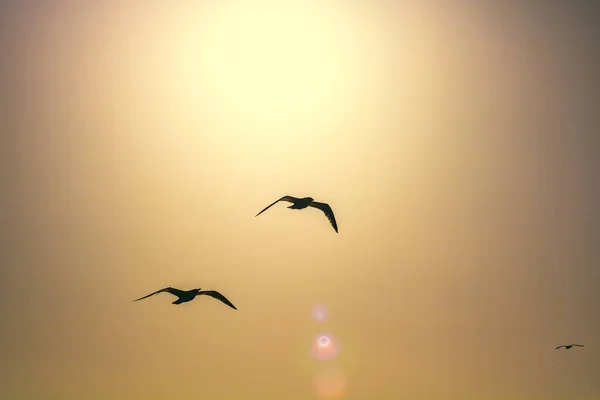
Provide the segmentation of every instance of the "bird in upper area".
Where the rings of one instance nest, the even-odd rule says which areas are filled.
[[[285,196],[274,202],[261,211],[255,216],[257,216],[264,212],[275,204],[281,201],[286,201],[292,203],[292,205],[286,208],[299,210],[304,208],[311,207],[316,208],[322,211],[326,216],[330,222],[335,231],[338,232],[338,229],[334,214],[331,208],[328,204],[314,201],[312,197],[298,198],[291,196]]]
[[[565,350],[571,349],[574,346],[580,347],[584,347],[583,345],[577,344],[573,344],[569,345],[562,345],[555,348],[558,349],[559,349],[563,347],[565,348]]]
[[[196,296],[205,295],[212,297],[222,302],[232,308],[236,310],[238,309],[225,297],[217,291],[203,291],[199,288],[185,291],[170,287],[167,287],[135,300],[133,301],[138,301],[154,295],[158,294],[162,292],[167,292],[174,295],[178,297],[178,299],[171,303],[177,305],[183,303],[188,302],[193,300]]]

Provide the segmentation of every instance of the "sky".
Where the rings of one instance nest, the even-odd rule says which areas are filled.
[[[176,1],[30,0],[3,2],[0,23],[2,33],[0,255],[0,398],[23,400],[207,398],[213,400],[395,399],[600,400],[600,230],[599,45],[598,10],[591,2],[391,1],[296,1],[270,0]],[[132,300],[167,286],[218,290],[237,306],[237,312],[206,296],[176,307],[170,294],[161,294],[136,303]],[[255,218],[261,209],[285,194],[330,203],[340,228],[336,234],[319,209],[289,210],[281,203]],[[565,351],[554,347],[573,342],[586,346]]]

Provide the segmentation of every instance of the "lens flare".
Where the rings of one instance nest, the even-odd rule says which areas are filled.
[[[317,396],[324,399],[337,399],[342,398],[346,391],[347,381],[343,373],[338,369],[327,369],[319,372],[313,379],[313,389]]]
[[[330,334],[323,333],[316,336],[313,341],[312,346],[311,353],[314,358],[318,360],[324,361],[333,359],[339,354],[341,350],[341,346],[337,340]]]
[[[318,342],[318,346],[322,348],[324,348],[328,347],[331,343],[331,339],[327,336],[323,335],[324,336],[319,337]]]
[[[313,307],[312,314],[314,320],[318,322],[323,322],[326,320],[328,315],[326,307],[323,305],[315,305],[317,306]]]

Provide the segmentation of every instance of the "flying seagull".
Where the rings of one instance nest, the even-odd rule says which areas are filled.
[[[292,203],[292,205],[286,208],[299,210],[304,208],[311,207],[316,208],[322,211],[326,216],[330,222],[335,231],[338,232],[338,229],[334,214],[331,208],[328,204],[314,201],[312,197],[298,198],[291,196],[285,196],[274,202],[258,213],[256,216],[260,215],[262,213],[277,203],[281,201],[286,201]]]
[[[174,295],[178,297],[178,299],[172,303],[177,305],[183,303],[191,301],[197,296],[203,295],[207,295],[216,299],[222,302],[232,308],[238,310],[230,301],[217,291],[203,291],[199,288],[185,291],[170,287],[167,287],[135,300],[133,301],[138,301],[154,295],[158,294],[162,292],[167,292]]]
[[[558,349],[559,349],[563,347],[565,348],[565,350],[571,349],[574,346],[580,347],[584,347],[583,345],[577,344],[573,344],[569,345],[562,345],[555,348]]]

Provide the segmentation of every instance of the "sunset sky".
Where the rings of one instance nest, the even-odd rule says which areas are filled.
[[[600,7],[584,1],[564,1],[210,0],[26,0],[5,2],[1,6],[0,279],[0,398],[10,400],[153,400],[183,398],[214,400],[404,400],[600,400],[600,391],[600,31]],[[206,296],[178,306],[167,293],[136,302],[131,301],[166,286],[219,290],[237,306],[237,312]],[[283,195],[308,196],[332,206],[340,229],[337,234],[319,209],[289,210],[281,203],[255,218],[260,210]],[[554,350],[559,344],[584,343],[584,348]]]

